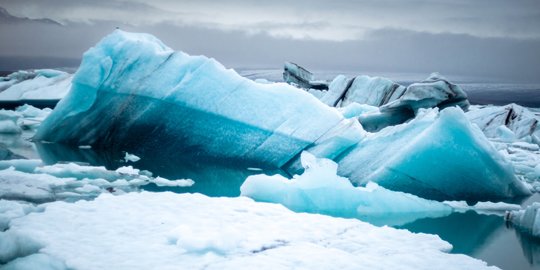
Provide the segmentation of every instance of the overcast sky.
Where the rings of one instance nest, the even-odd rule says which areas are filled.
[[[27,20],[0,20],[0,61],[0,69],[13,69],[31,65],[75,65],[82,53],[117,26],[129,31],[148,32],[155,35],[172,48],[192,54],[202,54],[213,57],[229,67],[281,68],[284,61],[291,60],[315,70],[371,71],[428,73],[434,71],[449,74],[480,76],[508,80],[540,82],[540,1],[536,0],[428,0],[404,0],[312,1],[303,0],[289,1],[185,1],[163,0],[146,1],[132,0],[0,0],[0,5],[12,15]],[[44,18],[53,20],[61,24],[35,20]]]

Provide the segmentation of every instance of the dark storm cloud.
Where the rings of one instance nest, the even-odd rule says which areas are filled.
[[[371,1],[297,1],[264,3],[237,1],[218,2],[200,1],[172,1],[161,0],[149,2],[105,1],[72,1],[62,0],[40,1],[0,1],[0,5],[16,16],[35,18],[49,18],[62,22],[64,26],[23,23],[0,27],[0,57],[0,69],[13,68],[14,57],[46,57],[76,62],[82,53],[117,26],[129,31],[148,32],[154,34],[172,48],[194,54],[203,54],[215,58],[229,67],[265,67],[278,68],[286,61],[295,61],[312,69],[370,71],[415,72],[427,73],[437,71],[446,74],[485,76],[507,80],[539,81],[540,67],[540,13],[539,1],[446,1],[442,0],[422,1],[403,1],[393,0]]]

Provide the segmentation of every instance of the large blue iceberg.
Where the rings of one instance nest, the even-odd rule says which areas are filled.
[[[118,150],[132,150],[139,155],[159,149],[160,155],[171,156],[186,154],[204,157],[217,157],[232,160],[241,160],[268,166],[281,167],[308,146],[317,144],[317,140],[330,131],[339,135],[340,143],[350,146],[360,140],[362,127],[354,121],[345,119],[341,114],[321,103],[309,94],[286,84],[259,84],[238,75],[235,71],[226,69],[216,61],[203,56],[190,56],[184,53],[173,51],[151,35],[129,33],[117,30],[84,54],[82,64],[73,79],[71,92],[59,104],[34,137],[39,140],[79,145],[91,145],[95,148],[114,148]]]
[[[95,149],[105,148],[111,151],[128,151],[139,156],[169,158],[184,156],[240,161],[265,167],[282,168],[293,174],[301,171],[300,154],[304,149],[318,157],[332,159],[339,164],[339,174],[361,185],[371,181],[389,189],[408,192],[428,198],[447,199],[510,197],[527,194],[527,190],[515,176],[512,169],[492,147],[481,132],[473,129],[460,108],[446,108],[439,113],[436,108],[425,114],[420,107],[414,107],[416,118],[405,124],[387,128],[377,133],[367,133],[355,118],[346,119],[337,109],[328,106],[307,92],[284,83],[260,84],[240,76],[233,70],[227,69],[213,59],[173,51],[151,35],[129,33],[116,30],[84,54],[82,64],[73,78],[70,92],[43,123],[35,136],[36,140],[75,145],[91,145]],[[420,97],[434,85],[448,86],[444,80],[435,78],[429,85],[410,92],[410,97]],[[439,104],[439,99],[429,102],[420,98],[430,106]],[[401,98],[399,107],[411,105]]]

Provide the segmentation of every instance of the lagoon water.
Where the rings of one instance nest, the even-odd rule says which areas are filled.
[[[413,232],[436,234],[453,245],[452,252],[469,255],[485,261],[490,265],[495,265],[503,269],[540,269],[540,242],[521,232],[505,222],[502,216],[490,214],[479,214],[472,211],[462,213],[454,213],[445,217],[420,219],[395,227],[409,230]],[[182,153],[178,153],[178,157],[173,159],[160,158],[154,154],[152,158],[143,156],[139,162],[127,164],[137,168],[151,171],[154,175],[172,179],[190,178],[196,182],[192,187],[159,187],[153,184],[147,185],[143,189],[156,192],[171,191],[180,193],[189,192],[197,192],[212,196],[222,196],[235,197],[240,195],[240,186],[250,174],[287,174],[277,169],[264,169],[254,168],[248,164],[243,164],[214,161],[210,162],[183,157]],[[54,144],[35,144],[30,141],[31,133],[26,132],[21,135],[0,135],[0,143],[17,154],[29,158],[38,158],[49,164],[60,162],[78,162],[91,165],[102,166],[113,169],[126,165],[121,152],[96,151],[92,149],[82,149]],[[461,81],[455,79],[468,93],[473,104],[507,104],[512,102],[531,107],[540,107],[540,85],[483,82],[465,79]],[[279,82],[281,74],[279,70],[242,70],[241,74],[253,79],[262,78]],[[405,85],[423,79],[420,75],[401,75],[397,74],[389,77]],[[536,202],[540,202],[540,195],[535,195],[517,202],[524,206]],[[368,220],[377,225],[394,224],[391,217],[385,217],[385,220]],[[334,74],[324,72],[323,76],[315,74],[322,79],[332,78]]]

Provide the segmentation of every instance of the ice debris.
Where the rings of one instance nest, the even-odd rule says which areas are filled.
[[[150,172],[136,169],[131,166],[126,166],[113,170],[108,170],[104,167],[79,165],[74,163],[48,165],[44,165],[38,160],[9,160],[0,162],[0,199],[21,200],[38,203],[60,200],[74,200],[94,198],[102,193],[122,194],[126,192],[139,191],[139,187],[152,183],[161,186],[187,187],[194,184],[193,180],[188,179],[170,180],[160,177],[153,177]]]
[[[12,220],[9,234],[22,234],[43,246],[35,255],[43,258],[22,257],[34,262],[54,262],[65,265],[67,269],[227,269],[349,269],[432,269],[435,264],[448,269],[496,269],[479,260],[464,255],[447,253],[452,247],[435,235],[417,234],[388,227],[378,227],[353,219],[342,219],[319,215],[294,213],[279,205],[255,202],[248,198],[212,198],[199,194],[185,194],[141,192],[115,196],[104,194],[91,201],[79,201],[75,203],[56,202],[45,204],[45,211]],[[7,264],[15,264],[18,259]]]
[[[133,154],[131,154],[127,152],[125,152],[124,161],[127,162],[136,162],[140,160],[140,157],[137,156]]]
[[[21,71],[13,73],[5,77],[0,77],[0,102],[18,101],[22,104],[38,100],[59,100],[65,96],[71,87],[71,83],[72,75],[63,71],[47,69],[37,69],[39,70]]]

